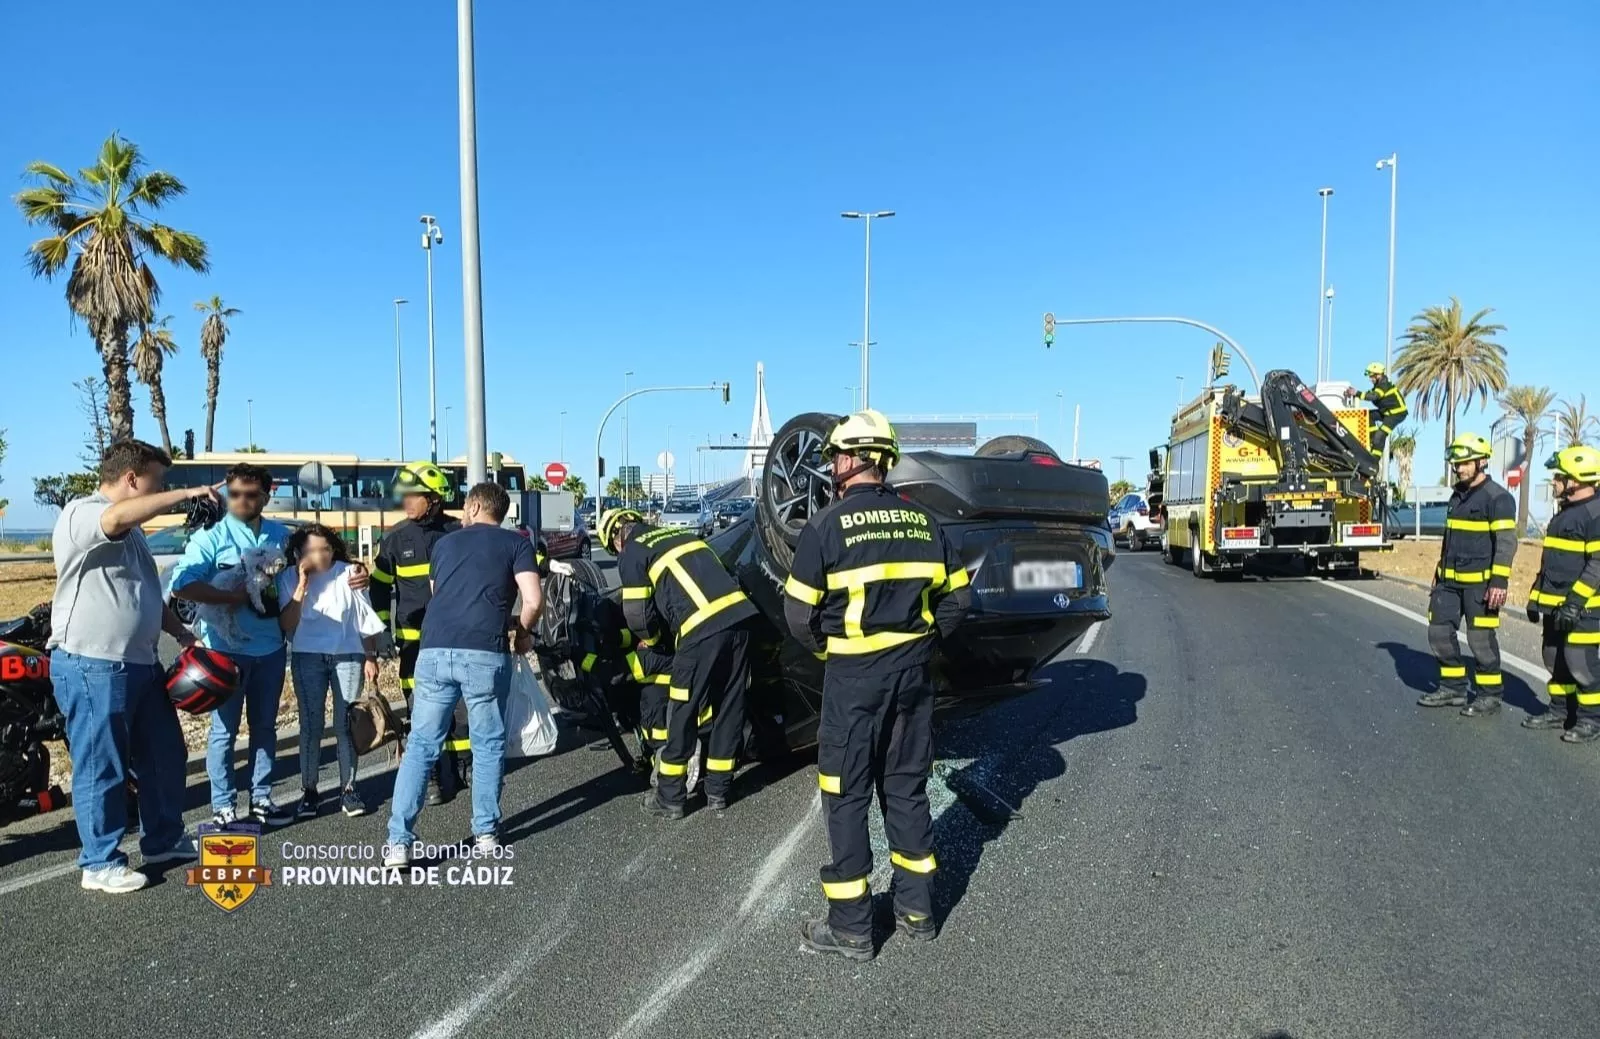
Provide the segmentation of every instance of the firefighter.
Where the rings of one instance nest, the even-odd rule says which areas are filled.
[[[885,474],[899,458],[897,437],[885,415],[868,409],[842,419],[825,440],[824,455],[832,461],[835,500],[813,517],[800,535],[785,592],[785,619],[796,640],[826,660],[818,741],[818,770],[832,860],[820,873],[829,913],[802,926],[802,941],[808,950],[867,961],[874,956],[869,878],[873,868],[867,817],[875,788],[881,801],[893,870],[892,892],[896,929],[917,941],[935,938],[931,883],[937,866],[926,786],[933,759],[931,720],[934,695],[930,672],[936,637],[948,637],[970,605],[969,576],[953,546],[926,510],[903,500],[884,485]]]
[[[636,718],[640,745],[652,759],[652,785],[655,781],[655,763],[667,739],[667,706],[673,661],[670,640],[665,634],[654,640],[636,638],[624,619],[620,607],[607,598],[601,602],[596,635],[598,652],[585,653],[581,661],[582,668],[613,687],[623,685],[637,690],[636,704],[629,704],[629,714]],[[617,667],[606,668],[607,660],[616,660]],[[692,774],[687,787],[695,788],[695,778]],[[698,762],[691,760],[691,773]]]
[[[1503,682],[1497,632],[1517,546],[1517,505],[1511,494],[1487,474],[1491,445],[1485,437],[1469,433],[1456,437],[1445,455],[1457,481],[1449,503],[1441,554],[1430,594],[1428,639],[1439,663],[1439,688],[1420,697],[1417,703],[1430,707],[1463,705],[1461,714],[1471,717],[1492,715],[1500,709]],[[1466,665],[1459,648],[1456,629],[1463,624],[1474,660],[1476,696],[1471,698]]]
[[[703,782],[707,808],[719,811],[727,808],[745,722],[745,692],[748,681],[748,622],[757,611],[707,543],[687,529],[652,527],[636,509],[615,509],[603,516],[597,528],[602,542],[617,555],[624,613],[629,627],[643,641],[669,636],[674,647],[666,724],[666,740],[656,757],[657,786],[643,797],[643,811],[658,818],[677,820],[683,818],[691,761],[700,732],[706,732]]]
[[[1552,472],[1552,484],[1561,506],[1546,528],[1540,571],[1529,597],[1527,612],[1530,621],[1543,621],[1543,661],[1552,674],[1549,683],[1550,710],[1523,720],[1523,726],[1534,729],[1566,728],[1562,739],[1576,743],[1600,739],[1600,493],[1600,449],[1573,445],[1552,455],[1545,464]]]
[[[1369,431],[1370,450],[1375,454],[1381,454],[1389,436],[1407,417],[1409,412],[1404,396],[1388,377],[1385,365],[1378,361],[1366,366],[1365,373],[1371,380],[1373,389],[1361,394],[1361,398],[1372,403],[1376,413],[1376,427]]]
[[[399,661],[400,686],[409,708],[412,701],[415,665],[419,651],[423,618],[431,596],[430,560],[433,546],[440,537],[461,527],[459,521],[445,514],[443,506],[455,500],[455,489],[449,476],[434,463],[423,461],[404,464],[395,474],[391,489],[407,517],[382,536],[372,570],[372,602],[380,618],[392,624]],[[426,798],[428,805],[437,805],[453,797],[462,774],[458,754],[467,748],[466,740],[458,737],[453,726],[429,783]]]

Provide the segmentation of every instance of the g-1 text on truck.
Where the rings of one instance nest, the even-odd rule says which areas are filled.
[[[1247,396],[1234,385],[1211,387],[1174,414],[1168,444],[1151,450],[1152,491],[1160,494],[1166,514],[1162,556],[1170,563],[1189,566],[1197,576],[1239,574],[1252,557],[1300,557],[1321,573],[1358,569],[1361,552],[1390,549],[1385,527],[1387,495],[1378,459],[1369,448],[1369,408],[1331,407],[1292,371],[1274,370],[1263,379],[1259,396]]]

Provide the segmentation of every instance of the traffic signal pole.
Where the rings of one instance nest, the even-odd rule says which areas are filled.
[[[605,496],[605,477],[601,448],[603,433],[606,423],[615,411],[633,398],[647,393],[704,391],[721,392],[723,405],[729,404],[731,397],[730,382],[714,382],[702,385],[651,387],[630,391],[616,400],[603,415],[597,428],[594,455],[596,463],[595,471],[597,483],[595,492],[598,518],[599,504]]]
[[[1134,316],[1058,319],[1048,312],[1044,316],[1046,349],[1053,345],[1055,327],[1062,325],[1083,325],[1129,323],[1163,323],[1184,325],[1205,331],[1226,343],[1244,364],[1255,384],[1256,392],[1260,393],[1261,381],[1253,363],[1240,345],[1232,338],[1216,327],[1191,318],[1176,316]]]

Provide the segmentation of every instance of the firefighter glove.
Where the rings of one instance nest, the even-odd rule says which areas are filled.
[[[1537,603],[1529,601],[1526,606],[1526,614],[1529,621],[1536,624],[1540,622],[1541,618],[1541,612]]]
[[[1571,631],[1576,627],[1581,610],[1580,604],[1569,600],[1561,605],[1552,615],[1554,627],[1558,631],[1567,632]]]

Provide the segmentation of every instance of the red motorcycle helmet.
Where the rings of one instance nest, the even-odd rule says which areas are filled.
[[[236,664],[224,654],[197,645],[184,648],[168,672],[166,684],[167,693],[174,706],[189,713],[198,714],[209,712],[228,700],[239,689],[240,673]]]

